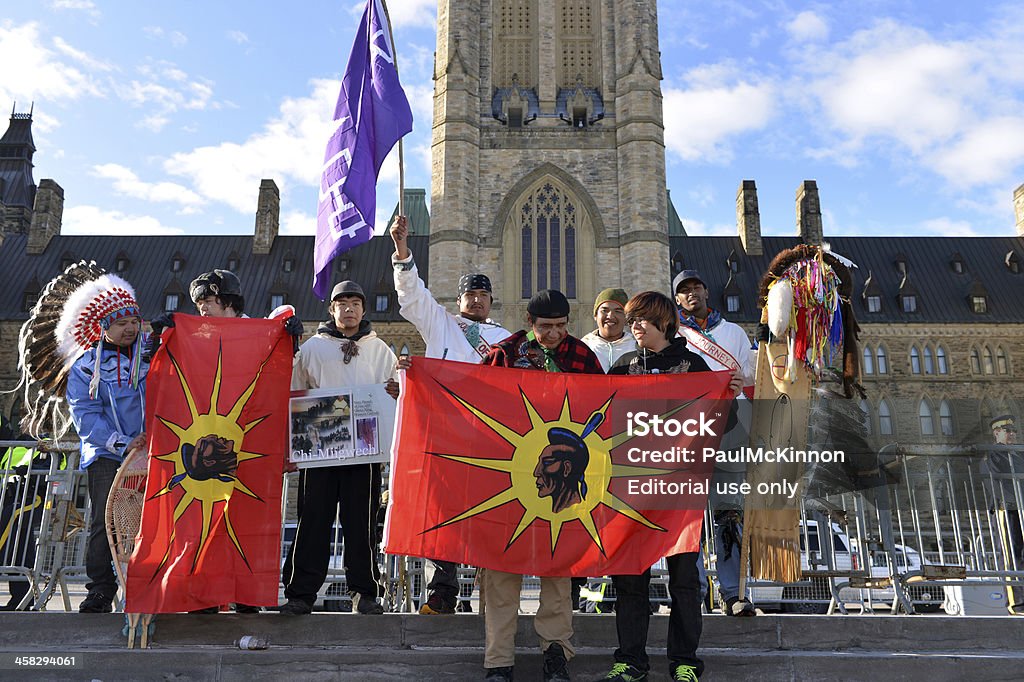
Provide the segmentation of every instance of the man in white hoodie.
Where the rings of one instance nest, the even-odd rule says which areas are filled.
[[[407,217],[398,215],[389,230],[396,247],[392,260],[394,268],[394,281],[400,307],[400,314],[414,325],[426,343],[426,357],[472,363],[480,363],[490,350],[491,345],[502,341],[512,334],[489,318],[492,302],[492,285],[486,274],[466,273],[459,279],[458,296],[459,315],[452,314],[434,298],[420,277],[407,243],[408,233]],[[422,615],[453,614],[459,601],[458,565],[452,562],[427,560],[425,569],[427,581],[427,599],[419,610]]]
[[[376,555],[376,523],[381,493],[381,465],[376,463],[329,466],[304,469],[300,476],[296,535],[283,568],[286,602],[279,610],[286,615],[310,614],[318,591],[326,578],[331,552],[331,535],[337,510],[344,538],[346,582],[353,601],[353,611],[362,614],[381,614],[383,609],[376,599],[382,593]],[[377,336],[363,316],[365,308],[365,294],[357,282],[345,281],[334,286],[329,309],[331,319],[320,325],[316,334],[302,344],[293,366],[292,386],[294,390],[331,388],[380,383],[388,385],[388,393],[397,397],[397,384],[392,383],[397,361],[389,346]]]
[[[595,300],[593,317],[598,326],[596,330],[584,336],[581,340],[591,348],[597,356],[605,372],[621,357],[637,349],[636,341],[630,332],[625,328],[625,316],[624,307],[629,298],[622,288],[608,288],[600,292]]]

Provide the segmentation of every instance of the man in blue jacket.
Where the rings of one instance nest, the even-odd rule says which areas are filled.
[[[86,560],[88,595],[80,606],[80,613],[110,613],[117,585],[105,529],[106,501],[118,467],[131,450],[145,445],[144,422],[145,409],[144,396],[148,361],[143,360],[140,310],[131,285],[114,275],[106,274],[82,285],[69,296],[57,327],[58,350],[72,364],[68,379],[66,396],[73,422],[81,440],[81,468],[86,471],[91,512]]]

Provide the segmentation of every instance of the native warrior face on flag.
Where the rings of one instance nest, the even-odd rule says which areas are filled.
[[[666,553],[692,550],[698,538],[710,465],[697,460],[644,459],[640,450],[671,451],[671,445],[684,443],[697,452],[718,445],[715,434],[658,438],[629,432],[628,419],[637,405],[662,418],[694,422],[704,416],[724,426],[728,413],[728,375],[713,374],[630,378],[550,373],[468,366],[453,374],[447,363],[422,359],[407,370],[400,404],[387,543],[388,553],[418,553],[506,571],[548,575],[575,575],[640,572]],[[637,487],[638,482],[649,486],[674,485],[683,492],[659,499]]]
[[[234,441],[214,434],[209,434],[200,438],[194,445],[187,443],[183,444],[181,449],[182,459],[187,475],[191,478],[199,481],[208,480],[214,478],[222,482],[229,482],[236,477],[238,462],[238,455],[234,449]]]
[[[556,427],[548,430],[548,439],[551,443],[541,451],[534,472],[539,497],[551,499],[552,511],[556,513],[581,502],[586,498],[587,486],[584,478],[590,458],[589,450],[583,439],[593,428],[586,430],[582,436],[566,428]],[[590,421],[596,421],[594,428],[603,420],[603,413],[595,413]]]

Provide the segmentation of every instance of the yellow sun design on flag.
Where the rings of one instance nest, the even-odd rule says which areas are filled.
[[[173,451],[154,458],[174,464],[174,475],[152,498],[167,495],[179,487],[184,491],[173,512],[173,523],[175,527],[167,544],[167,551],[154,574],[154,579],[169,560],[175,537],[177,523],[193,503],[198,503],[201,511],[202,525],[199,546],[193,559],[190,572],[194,572],[208,547],[215,505],[224,504],[222,520],[225,530],[244,562],[249,564],[231,521],[229,500],[236,490],[254,499],[263,501],[237,477],[237,466],[232,467],[228,472],[195,478],[183,454],[183,447],[194,447],[204,439],[236,443],[240,449],[245,436],[270,415],[265,415],[245,424],[239,422],[242,412],[255,388],[269,357],[263,361],[251,382],[227,412],[222,415],[217,412],[222,383],[222,347],[218,353],[217,369],[211,391],[209,412],[199,413],[196,401],[176,359],[168,352],[188,405],[191,420],[188,425],[179,425],[157,414],[157,419],[175,435],[178,444]],[[239,465],[243,462],[268,456],[238,449],[235,462]]]
[[[585,470],[585,481],[590,492],[577,503],[555,512],[551,499],[538,495],[538,480],[534,472],[540,454],[549,444],[548,432],[553,428],[565,429],[579,436],[585,433],[587,421],[579,423],[572,420],[569,396],[566,392],[558,417],[550,421],[545,421],[520,387],[520,394],[530,420],[530,430],[521,434],[475,407],[443,385],[446,392],[514,448],[511,459],[490,459],[442,453],[428,453],[447,459],[480,468],[508,473],[511,477],[509,486],[469,509],[427,531],[451,525],[517,500],[523,508],[522,516],[506,545],[507,550],[535,520],[541,519],[549,522],[551,550],[553,554],[564,524],[578,520],[602,554],[606,551],[593,514],[602,505],[650,529],[662,532],[666,531],[609,490],[613,478],[637,476],[663,476],[676,473],[680,470],[618,464],[611,461],[611,451],[635,437],[623,432],[604,439],[593,429],[582,438],[589,451],[589,461]],[[605,415],[614,398],[613,394],[590,416]],[[685,402],[662,415],[664,419],[696,402],[699,398]]]

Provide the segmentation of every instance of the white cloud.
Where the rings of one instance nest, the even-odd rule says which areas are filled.
[[[142,28],[145,34],[154,39],[165,39],[171,43],[173,47],[184,47],[188,42],[188,37],[179,31],[175,30],[168,31],[162,27],[156,26],[147,26]]]
[[[56,10],[78,10],[83,11],[95,18],[99,16],[100,12],[92,0],[51,0],[50,7]]]
[[[139,121],[139,126],[155,132],[160,130],[170,122],[172,114],[180,110],[205,110],[209,108],[220,108],[220,104],[215,101],[212,82],[202,79],[190,79],[189,75],[172,63],[162,61],[152,64],[143,64],[136,69],[142,78],[114,84],[114,89],[120,98],[135,107],[147,109],[147,114]]]
[[[226,32],[227,38],[240,45],[244,44],[249,42],[249,38],[247,34],[239,30],[230,30]]]
[[[293,210],[282,212],[279,234],[290,236],[304,236],[315,235],[316,231],[316,217],[310,214],[302,211]]]
[[[168,203],[175,203],[185,208],[194,208],[204,203],[203,199],[193,191],[179,184],[168,182],[162,182],[150,183],[142,181],[131,169],[117,164],[109,163],[95,166],[92,172],[98,177],[112,181],[114,189],[121,194],[151,202]]]
[[[704,161],[714,163],[728,163],[733,157],[731,145],[733,139],[745,133],[763,129],[775,114],[776,100],[775,86],[770,82],[753,82],[741,78],[742,74],[726,64],[697,67],[685,75],[686,87],[664,89],[665,140],[668,151],[688,161]]]
[[[796,15],[793,20],[786,24],[785,29],[792,39],[801,42],[815,42],[827,40],[830,30],[829,25],[825,19],[813,11],[803,11]]]
[[[85,68],[94,71],[109,71],[113,70],[113,66],[101,60],[95,58],[86,53],[75,48],[58,36],[54,38],[53,42],[57,50],[78,62]]]
[[[1024,165],[1024,116],[992,118],[978,123],[966,132],[954,143],[940,149],[927,157],[936,170],[951,181],[960,182],[970,186],[995,183],[1017,174]]]
[[[1024,63],[1021,36],[998,25],[952,40],[939,39],[922,30],[887,19],[868,29],[854,33],[846,42],[824,50],[809,50],[804,66],[811,75],[810,92],[816,97],[833,138],[811,155],[831,157],[848,166],[857,164],[870,153],[883,149],[901,167],[924,167],[944,177],[953,187],[965,190],[992,183],[1006,184],[1024,165],[1024,118],[1019,113],[1024,107],[1021,69],[1007,65]]]
[[[159,220],[151,216],[125,214],[120,211],[103,209],[89,205],[81,205],[64,209],[61,231],[62,234],[93,235],[117,235],[122,236],[141,235],[145,236],[183,234],[184,230],[162,225]]]
[[[250,214],[261,178],[275,178],[284,195],[288,182],[293,181],[315,188],[319,175],[325,143],[333,129],[333,123],[330,119],[337,95],[338,82],[331,80],[317,80],[311,83],[311,94],[306,97],[285,99],[280,106],[278,115],[266,123],[261,131],[252,135],[243,142],[224,142],[218,145],[199,147],[187,152],[175,154],[164,163],[166,172],[188,179],[197,193],[210,200],[225,203],[241,213]]]
[[[41,33],[39,25],[33,22],[18,26],[8,21],[0,23],[0,64],[8,65],[17,64],[17,68],[0,68],[0,102],[40,100],[74,100],[84,96],[103,97],[103,91],[92,75],[72,63],[78,59],[65,60],[58,54],[44,46],[47,41]],[[60,40],[58,48],[62,45],[73,50],[69,45]],[[80,64],[84,68],[90,68],[85,64]],[[85,54],[74,50],[79,55]]]
[[[736,236],[738,228],[734,224],[724,223],[717,223],[713,225],[708,225],[698,219],[681,217],[681,221],[688,236]]]
[[[962,220],[956,220],[946,217],[925,220],[920,222],[917,228],[913,229],[913,234],[926,234],[935,235],[943,237],[974,237],[980,235],[969,222]]]
[[[437,4],[436,0],[388,0],[387,9],[393,28],[425,26],[423,25],[433,26],[435,21]],[[352,6],[351,11],[357,17],[362,13],[364,2]]]

